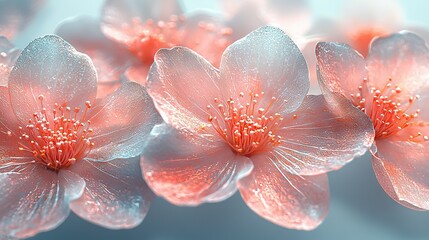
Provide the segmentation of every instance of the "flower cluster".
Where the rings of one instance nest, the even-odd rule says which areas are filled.
[[[418,210],[429,210],[429,114],[424,107],[429,99],[429,50],[421,37],[411,32],[363,32],[361,38],[338,38],[344,43],[320,41],[315,45],[311,44],[315,39],[307,36],[313,21],[303,1],[286,1],[289,17],[281,17],[282,5],[275,1],[222,2],[229,8],[227,17],[215,16],[209,13],[185,14],[178,1],[106,0],[99,20],[83,16],[64,21],[55,29],[55,34],[37,38],[21,51],[13,46],[12,39],[31,17],[43,1],[15,3],[7,2],[0,10],[15,9],[16,17],[10,11],[0,19],[0,68],[0,238],[25,238],[55,228],[65,220],[70,211],[91,222],[110,229],[133,228],[142,222],[155,195],[162,197],[173,204],[190,206],[225,200],[238,191],[249,208],[262,217],[283,227],[310,231],[322,223],[329,211],[329,191],[328,172],[339,169],[349,162],[369,151],[376,177],[389,196],[406,207]],[[310,80],[312,70],[316,72],[322,94],[308,95],[309,89],[315,87]],[[243,11],[242,4],[249,4],[249,12]],[[293,28],[290,22],[298,21],[302,24]],[[309,46],[314,53],[306,60]],[[249,14],[259,16],[250,22]]]

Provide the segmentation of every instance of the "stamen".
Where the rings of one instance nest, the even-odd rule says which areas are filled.
[[[409,111],[414,103],[419,97],[418,95],[412,96],[404,96],[401,88],[396,85],[392,85],[392,78],[387,79],[386,84],[380,89],[370,85],[369,81],[365,78],[362,83],[358,88],[358,92],[355,94],[351,94],[351,97],[353,104],[367,114],[371,119],[374,126],[376,138],[386,138],[391,136],[414,123],[412,122],[419,116],[420,109],[418,109],[413,112],[409,113]],[[420,134],[416,133],[408,138],[414,141],[418,138],[426,139]]]
[[[231,97],[225,102],[221,102],[218,98],[214,98],[212,103],[207,106],[207,110],[209,114],[208,119],[212,126],[216,131],[238,154],[248,156],[255,153],[267,150],[280,144],[281,137],[275,134],[282,126],[283,119],[279,113],[270,113],[273,104],[277,102],[277,98],[273,97],[268,103],[264,101],[264,92],[258,93],[250,92],[247,96],[241,91],[236,101]],[[265,107],[262,105],[269,104]]]
[[[18,142],[20,151],[26,151],[32,153],[36,161],[45,165],[50,169],[57,171],[70,166],[76,162],[82,159],[90,152],[94,145],[90,136],[93,131],[90,127],[90,121],[86,119],[86,115],[91,106],[89,101],[85,102],[85,108],[80,119],[77,118],[81,112],[81,108],[74,108],[73,112],[70,107],[65,104],[61,105],[55,103],[54,108],[50,111],[47,110],[44,96],[40,95],[38,98],[42,110],[33,114],[25,127],[19,127],[19,136],[20,142]],[[8,132],[8,136],[12,136],[12,132]]]

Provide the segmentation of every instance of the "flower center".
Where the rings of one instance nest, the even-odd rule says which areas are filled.
[[[419,99],[419,95],[409,96],[405,96],[399,86],[395,85],[392,85],[392,80],[390,77],[383,88],[379,89],[370,85],[368,79],[364,79],[358,90],[359,90],[357,94],[351,94],[351,97],[353,104],[367,114],[371,118],[375,131],[375,138],[384,138],[392,136],[408,126],[427,126],[427,123],[416,121],[420,111],[420,109],[410,110],[414,102]],[[415,141],[427,141],[428,137],[419,132],[409,136],[410,140]]]
[[[71,108],[65,104],[59,105],[54,103],[54,108],[49,112],[44,105],[44,96],[40,94],[39,99],[42,107],[40,112],[35,112],[25,127],[19,127],[20,133],[19,151],[28,151],[32,153],[36,161],[46,165],[49,169],[57,171],[63,168],[67,168],[76,162],[84,158],[91,150],[94,144],[91,140],[93,129],[89,127],[91,121],[85,120],[88,110],[92,107],[89,101],[84,102],[86,106],[83,112],[80,108]]]
[[[270,109],[277,100],[274,96],[268,102],[264,102],[264,91],[259,94],[251,92],[246,96],[242,91],[235,102],[231,96],[226,102],[221,101],[216,97],[211,104],[207,106],[209,114],[208,120],[214,128],[219,134],[238,154],[246,156],[270,149],[271,147],[279,145],[281,140],[281,136],[275,134],[281,127],[283,119],[279,113],[271,113]]]
[[[229,42],[226,40],[225,36],[230,35],[232,30],[228,28],[222,28],[213,24],[207,23],[201,20],[194,28],[185,25],[190,24],[190,22],[186,23],[187,19],[183,16],[172,15],[168,21],[155,21],[150,19],[143,23],[140,18],[135,18],[133,21],[131,26],[127,25],[124,25],[123,30],[130,33],[130,35],[137,35],[127,44],[130,51],[144,63],[151,64],[157,51],[162,48],[170,48],[176,46],[184,46],[198,52],[198,47],[202,45],[202,41],[206,42],[207,51],[216,51],[221,54],[228,45]],[[214,39],[208,39],[208,34],[212,34]],[[203,55],[200,51],[199,53]]]

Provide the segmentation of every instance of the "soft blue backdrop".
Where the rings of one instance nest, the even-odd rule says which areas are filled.
[[[72,214],[65,223],[55,230],[37,235],[34,240],[60,239],[64,240],[85,239],[146,239],[157,240],[180,239],[358,239],[429,239],[429,213],[423,212],[416,212],[402,207],[391,200],[383,191],[378,184],[373,173],[369,154],[354,161],[339,171],[330,173],[331,199],[331,207],[330,212],[324,223],[317,230],[306,232],[285,229],[270,223],[259,217],[247,208],[238,193],[230,199],[218,204],[206,204],[196,208],[178,207],[171,205],[159,198],[155,200],[145,221],[137,228],[130,230],[113,231],[104,229],[80,219]],[[64,1],[50,0],[24,32],[19,35],[15,42],[19,48],[23,48],[34,38],[45,34],[52,33],[58,23],[65,18],[81,14],[87,14],[98,17],[102,0],[68,0]],[[407,20],[416,21],[429,27],[427,11],[429,3],[424,6],[420,5],[425,1],[403,1]],[[334,14],[340,4],[347,4],[347,1],[318,1],[311,1],[313,9],[324,15]],[[187,9],[193,9],[199,6],[216,9],[215,1],[187,0]]]

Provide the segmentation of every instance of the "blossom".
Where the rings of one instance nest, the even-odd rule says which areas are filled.
[[[423,39],[413,33],[401,32],[384,37],[376,38],[371,44],[368,56],[365,58],[346,44],[332,43],[319,43],[316,49],[319,79],[323,90],[329,95],[333,93],[343,95],[349,99],[353,105],[365,113],[372,122],[375,130],[375,148],[371,151],[373,156],[372,163],[375,174],[380,184],[389,196],[406,207],[422,210],[429,210],[429,199],[428,157],[429,115],[425,108],[429,102],[429,51]]]
[[[7,38],[10,39],[14,38],[18,32],[22,30],[29,22],[34,16],[40,8],[40,7],[44,5],[45,0],[15,0],[11,1],[0,1],[0,33]]]
[[[87,56],[78,52],[69,44],[57,36],[49,35],[32,41],[18,58],[9,76],[8,86],[0,86],[0,234],[20,238],[30,237],[42,231],[46,231],[54,228],[64,221],[71,209],[74,213],[87,220],[105,227],[114,229],[134,227],[142,221],[148,210],[152,196],[144,182],[139,169],[139,156],[142,150],[142,142],[154,124],[160,120],[150,98],[140,85],[130,82],[125,83],[115,92],[103,99],[96,99],[97,77],[93,64]]]
[[[72,42],[81,51],[87,53],[94,59],[99,72],[104,72],[101,81],[105,85],[113,85],[119,81],[119,76],[127,69],[126,76],[131,80],[141,84],[145,83],[148,70],[153,62],[154,55],[160,48],[169,48],[175,46],[184,46],[190,48],[204,56],[215,65],[219,64],[221,54],[230,41],[231,29],[223,26],[221,19],[210,14],[204,13],[184,15],[178,0],[155,1],[149,0],[128,0],[124,1],[114,0],[107,0],[103,6],[101,22],[87,17],[80,17],[66,21],[57,28],[57,34]],[[83,25],[88,35],[81,35]],[[104,77],[106,73],[110,75]]]
[[[357,156],[363,154],[372,143],[373,134],[370,122],[362,112],[352,106],[347,100],[330,105],[322,96],[306,96],[309,87],[308,70],[305,60],[298,48],[286,34],[278,28],[265,26],[229,46],[223,54],[219,70],[192,50],[182,47],[160,50],[155,56],[155,61],[149,72],[147,88],[166,124],[155,127],[148,140],[141,161],[144,176],[148,184],[155,193],[178,205],[196,205],[206,202],[222,201],[232,195],[238,188],[246,204],[259,215],[281,226],[300,229],[312,229],[319,225],[326,215],[329,207],[329,186],[326,172],[339,168]]]

